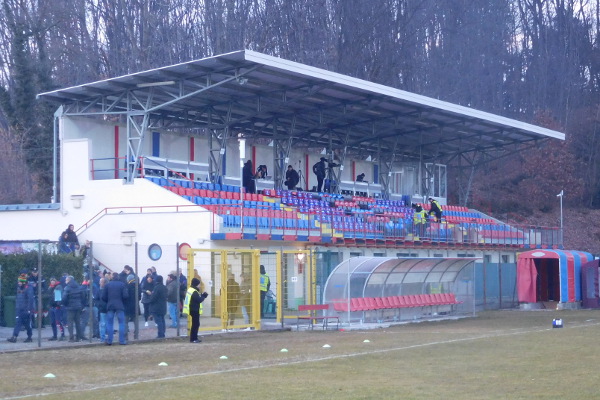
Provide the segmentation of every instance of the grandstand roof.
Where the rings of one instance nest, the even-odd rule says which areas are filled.
[[[293,145],[299,147],[343,149],[360,154],[376,154],[380,151],[407,157],[421,156],[423,160],[449,160],[461,153],[501,150],[513,145],[549,138],[564,140],[563,133],[466,107],[248,50],[243,50],[39,94],[40,98],[60,103],[65,106],[65,113],[72,115],[123,115],[130,111],[150,114],[150,128],[205,128],[240,133],[249,138],[279,139],[293,137]]]

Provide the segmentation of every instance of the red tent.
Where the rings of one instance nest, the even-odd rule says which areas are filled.
[[[581,301],[581,267],[584,263],[593,260],[593,256],[587,252],[565,250],[538,249],[518,254],[517,263],[517,280],[518,300],[522,302],[533,303],[540,301],[558,301],[564,303],[571,303]]]

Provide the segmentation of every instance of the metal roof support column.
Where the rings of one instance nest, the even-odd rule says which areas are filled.
[[[273,121],[273,161],[274,173],[273,177],[274,183],[276,189],[282,189],[285,178],[285,173],[289,159],[296,122],[296,116],[293,116],[289,133],[281,134],[276,124],[276,121]]]
[[[145,106],[142,102],[142,98],[137,96],[132,91],[128,91],[127,96],[127,142],[126,159],[125,163],[126,169],[125,173],[126,175],[125,182],[129,184],[134,182],[132,181],[139,173],[138,169],[140,165],[140,159],[142,155],[142,144],[149,124],[151,111],[150,110],[154,97],[154,91],[152,87],[145,98]],[[133,104],[135,103],[143,107],[143,111],[133,111]]]
[[[391,150],[389,161],[380,161],[380,181],[383,189],[382,194],[383,199],[389,199],[391,194],[390,181],[396,156],[396,151],[398,144],[398,140],[399,136],[397,135],[394,141],[394,144]],[[381,151],[378,157],[383,157]]]
[[[230,135],[230,127],[229,127],[231,116],[232,105],[230,102],[224,124],[225,127],[220,135],[218,133],[219,131],[215,129],[210,129],[212,118],[212,109],[210,110],[209,119],[209,133],[208,137],[209,145],[209,178],[212,183],[222,183],[223,167],[223,160],[226,150],[226,143],[227,139]]]
[[[126,168],[126,176],[125,183],[132,183],[134,178],[138,175],[138,169],[140,164],[141,148],[147,129],[149,120],[149,114],[147,113],[140,114],[131,112],[127,114],[127,137]]]
[[[328,179],[330,184],[329,189],[329,193],[339,193],[339,175],[330,164],[334,162],[333,139],[332,135],[333,135],[332,131],[328,130],[328,138],[327,161],[328,165],[327,168],[327,172],[326,179]],[[336,181],[335,185],[331,184]]]

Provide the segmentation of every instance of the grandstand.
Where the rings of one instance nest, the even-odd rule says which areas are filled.
[[[516,254],[525,249],[562,247],[559,229],[509,225],[464,206],[447,204],[446,165],[459,156],[490,151],[496,155],[515,144],[535,144],[542,140],[564,140],[563,133],[266,55],[244,50],[40,94],[39,99],[56,104],[55,135],[57,144],[54,198],[46,205],[1,206],[3,240],[55,240],[68,224],[74,224],[81,241],[93,241],[95,261],[107,268],[119,270],[124,264],[155,265],[162,275],[173,269],[182,243],[194,249],[260,249],[266,253],[278,250],[309,250],[316,256],[317,284],[323,284],[333,267],[352,256],[476,257],[489,265],[516,265]],[[411,203],[420,203],[427,210],[426,198],[434,197],[444,206],[444,219],[416,230]],[[246,193],[242,188],[241,168],[246,160],[266,165],[273,175],[257,181],[258,193]],[[329,161],[324,192],[313,190],[317,183],[310,167],[323,156]],[[290,164],[301,173],[300,190],[284,190],[285,170]],[[488,291],[484,303],[503,302],[501,293],[493,301]],[[355,182],[355,176],[364,171],[367,182]]]

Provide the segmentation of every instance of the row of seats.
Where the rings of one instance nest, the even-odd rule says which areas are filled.
[[[521,239],[525,237],[524,232],[513,230],[515,231],[509,231],[487,230],[482,230],[477,233],[483,238],[496,239]]]
[[[454,305],[463,303],[457,300],[454,293],[438,293],[434,294],[406,295],[381,297],[367,297],[349,298],[350,302],[343,300],[334,300],[333,303],[335,312],[359,312],[380,310],[387,309],[410,308],[449,305]]]
[[[427,229],[415,230],[412,223],[413,209],[405,206],[402,201],[374,199],[357,196],[353,196],[352,201],[344,200],[344,196],[326,193],[320,194],[279,190],[267,190],[264,194],[245,194],[245,198],[252,199],[241,202],[239,187],[182,180],[167,180],[163,178],[149,177],[153,182],[167,184],[165,188],[224,217],[224,227],[233,228],[242,227],[268,229],[325,229],[334,236],[350,239],[370,239],[401,238],[411,234],[423,240],[442,241],[462,240],[453,229],[452,224],[457,224],[469,231],[470,236],[464,240],[484,243],[488,240],[507,239],[523,239],[523,233],[494,223],[491,219],[471,218],[480,213],[467,212],[465,207],[445,206],[446,220],[450,225],[432,223],[427,225]],[[295,211],[285,215],[278,214],[284,207]],[[477,229],[472,235],[471,228]],[[424,204],[424,208],[429,208],[429,204]]]
[[[167,187],[176,187],[192,189],[202,189],[206,190],[215,191],[240,192],[240,187],[238,186],[223,184],[201,181],[193,181],[186,179],[181,179],[171,178],[167,179],[162,177],[146,176],[146,180],[147,179],[160,186]]]

